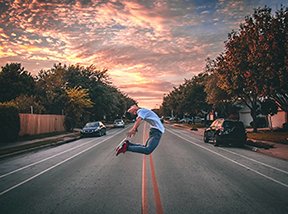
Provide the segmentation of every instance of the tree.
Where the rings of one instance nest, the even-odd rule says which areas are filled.
[[[100,70],[93,65],[86,67],[78,65],[72,65],[68,66],[59,64],[53,66],[53,68],[46,71],[41,71],[36,79],[38,96],[41,100],[47,111],[47,112],[52,113],[61,114],[65,111],[67,114],[67,105],[70,101],[67,91],[74,88],[86,90],[93,104],[90,108],[83,108],[82,116],[84,117],[80,120],[84,123],[90,120],[113,120],[117,117],[121,117],[131,102],[134,103],[136,102],[114,87],[110,83],[107,69]],[[74,113],[68,116],[75,116],[77,117],[68,119],[77,121],[79,117],[72,109],[69,109],[69,112],[74,112]],[[72,104],[71,108],[76,107]]]
[[[67,122],[65,127],[69,130],[73,129],[76,125],[84,125],[82,124],[81,124],[82,118],[86,108],[91,108],[93,105],[93,103],[89,97],[89,93],[87,89],[83,89],[79,87],[75,87],[73,88],[69,88],[65,89],[66,94],[67,92],[68,102],[66,103],[65,110],[65,115],[67,120],[67,118],[71,119],[68,121],[72,124],[67,125]]]
[[[85,67],[78,65],[70,65],[67,69],[66,79],[67,87],[75,87],[80,86],[83,88],[89,89],[89,96],[94,103],[93,107],[89,109],[89,113],[91,120],[113,120],[117,117],[122,117],[126,109],[135,102],[135,101],[124,94],[118,89],[111,85],[107,69],[99,69],[92,65]]]
[[[85,67],[78,64],[76,65],[71,65],[66,68],[67,70],[65,77],[67,83],[67,87],[71,87],[80,86],[87,88],[91,88],[95,84],[101,83],[106,85],[110,85],[111,83],[109,80],[108,70],[106,69],[99,70],[96,66],[92,65]]]
[[[64,109],[67,102],[67,95],[65,91],[65,90],[67,86],[67,82],[66,77],[67,69],[66,65],[63,66],[60,64],[57,65],[55,64],[52,69],[46,70],[41,70],[36,78],[36,96],[40,98],[41,102],[44,106],[46,110],[46,113],[53,114],[63,114]]]
[[[31,113],[32,110],[34,112],[32,113],[40,114],[45,112],[45,108],[44,107],[36,97],[34,96],[20,95],[15,99],[7,103],[13,104],[18,107],[19,113]]]
[[[206,67],[204,72],[205,78],[205,91],[207,95],[206,99],[207,103],[211,105],[213,110],[213,112],[217,112],[217,117],[221,117],[228,118],[233,112],[234,114],[235,105],[234,105],[237,100],[238,99],[230,95],[224,90],[222,89],[218,86],[219,78],[217,71],[215,70],[217,67],[217,61],[215,60],[211,60],[209,57],[207,60]]]
[[[203,110],[207,112],[209,108],[209,106],[206,101],[206,96],[207,96],[204,90],[204,85],[201,83],[197,81],[199,77],[195,77],[190,80],[191,81],[186,81],[184,84],[183,95],[184,99],[180,102],[181,104],[182,110],[186,115],[193,116],[201,115]]]
[[[3,67],[1,67],[0,76],[0,102],[4,102],[12,100],[21,95],[33,95],[35,86],[35,83],[33,78],[30,73],[23,68],[20,63],[10,63],[12,64],[7,64]]]
[[[270,114],[272,116],[276,114],[277,114],[278,110],[278,106],[277,105],[274,101],[274,100],[268,98],[261,101],[261,113],[264,115],[268,115]]]
[[[287,37],[286,41],[282,40],[283,44],[277,43],[276,40],[283,37],[281,25],[273,24],[275,20],[271,13],[271,9],[264,7],[255,10],[253,15],[249,17],[246,17],[244,23],[240,25],[239,31],[233,31],[229,34],[228,39],[225,43],[225,52],[216,58],[216,66],[215,70],[219,78],[218,85],[221,89],[226,91],[230,96],[239,98],[250,108],[253,121],[255,121],[260,110],[259,100],[263,97],[265,97],[278,87],[280,82],[283,82],[281,89],[287,87],[287,64],[277,61],[277,58],[283,59],[284,50],[280,46],[287,46]],[[256,123],[253,123],[255,133],[257,130]],[[285,27],[287,33],[287,23]]]
[[[19,115],[18,108],[12,104],[2,103],[0,103],[0,142],[7,142],[16,141],[18,137],[18,134],[20,130],[20,119]]]
[[[179,103],[181,102],[182,98],[181,92],[179,88],[174,87],[173,89],[168,95],[164,96],[162,106],[164,115],[166,116],[170,116],[174,117],[177,116],[177,117],[181,115],[179,114],[182,114],[180,110]]]
[[[267,84],[265,88],[264,88],[268,97],[274,101],[282,110],[286,112],[286,122],[288,122],[288,67],[288,7],[285,8],[281,6],[281,9],[277,11],[275,16],[271,21],[271,26],[269,29],[269,34],[262,37],[262,38],[267,44],[266,48],[269,55],[268,59],[264,68],[266,72]]]
[[[201,115],[203,111],[207,111],[211,108],[206,101],[206,94],[204,90],[204,84],[205,76],[201,74],[194,77],[189,80],[185,80],[185,82],[178,87],[174,87],[173,91],[171,91],[168,95],[164,96],[163,101],[161,107],[161,112],[166,116],[177,116],[177,117]]]

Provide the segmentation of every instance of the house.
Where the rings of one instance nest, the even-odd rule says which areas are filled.
[[[251,112],[249,108],[247,106],[243,106],[241,109],[240,111],[239,109],[239,120],[243,122],[245,127],[251,127],[250,123],[253,121],[252,117],[250,112]]]
[[[287,116],[285,115],[288,114],[279,108],[278,111],[278,113],[272,116],[270,115],[267,116],[263,115],[259,115],[258,117],[264,118],[266,121],[267,122],[266,127],[273,129],[282,128],[284,123],[288,122],[288,121],[286,121]],[[239,111],[239,120],[243,122],[245,126],[246,127],[252,126],[250,124],[253,120],[250,113],[250,109],[246,106]]]
[[[270,114],[268,117],[269,127],[273,129],[279,128],[283,128],[283,124],[288,122],[286,118],[287,118],[287,112],[285,112],[279,108],[277,114],[272,116]]]

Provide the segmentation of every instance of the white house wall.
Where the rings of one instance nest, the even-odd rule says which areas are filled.
[[[250,125],[250,124],[253,120],[251,116],[250,112],[242,111],[240,112],[239,113],[239,120],[243,122],[245,127],[251,126]]]

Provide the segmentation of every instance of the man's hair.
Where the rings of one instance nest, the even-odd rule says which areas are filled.
[[[132,108],[136,108],[135,107],[139,108],[140,107],[136,104],[134,104],[130,106],[127,111],[128,111]]]

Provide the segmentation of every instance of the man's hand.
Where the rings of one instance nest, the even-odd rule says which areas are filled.
[[[132,137],[136,134],[137,130],[138,129],[131,128],[133,129],[129,130],[127,135],[128,137]]]
[[[135,135],[142,120],[140,117],[137,117],[135,122],[133,126],[130,130],[127,135],[129,137],[131,137]]]

